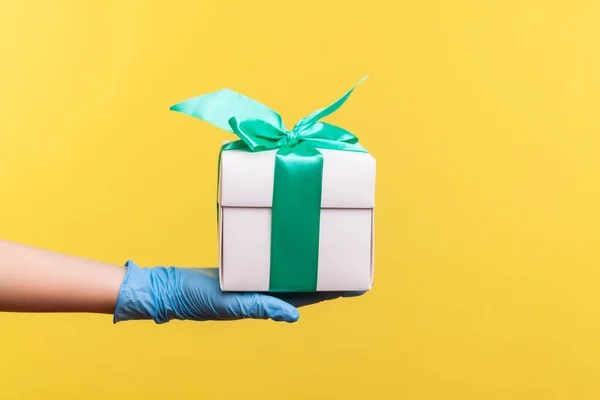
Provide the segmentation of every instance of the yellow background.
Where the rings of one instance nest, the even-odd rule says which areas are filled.
[[[214,207],[217,147],[230,136],[200,121],[168,111],[170,104],[228,86],[277,109],[289,124],[336,98],[365,74],[372,76],[330,120],[354,131],[378,160],[375,290],[362,298],[336,301],[303,309],[298,325],[258,321],[154,324],[147,322],[112,325],[110,315],[0,315],[0,398],[5,399],[307,399],[600,399],[600,115],[600,1],[437,0],[305,1],[4,1],[0,1],[0,237],[58,251],[121,264],[129,258],[145,265],[213,266],[217,263]]]

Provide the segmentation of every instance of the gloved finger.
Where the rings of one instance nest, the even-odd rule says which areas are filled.
[[[266,319],[272,319],[276,321],[291,322],[296,322],[299,317],[298,310],[292,305],[282,300],[272,296],[255,293],[246,293],[239,296],[234,304],[239,307],[239,311],[245,318]]]
[[[339,291],[335,292],[319,292],[279,293],[272,295],[296,307],[301,307],[318,303],[325,301],[332,300],[344,297],[356,297],[365,293],[365,291],[350,291],[342,292]]]

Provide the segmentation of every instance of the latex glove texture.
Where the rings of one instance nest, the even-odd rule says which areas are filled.
[[[221,292],[217,268],[189,268],[165,267],[141,268],[131,261],[126,262],[127,272],[121,287],[114,315],[114,322],[133,320],[153,320],[160,325],[174,319],[199,321],[214,320],[235,320],[247,318],[260,319],[271,319],[276,321],[295,322],[299,319],[298,307],[342,297],[354,297],[365,292],[325,292],[278,294],[244,293]]]

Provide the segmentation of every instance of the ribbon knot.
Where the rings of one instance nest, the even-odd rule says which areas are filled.
[[[293,129],[292,130],[286,131],[286,133],[285,134],[288,140],[289,141],[287,142],[292,141],[298,137],[298,136],[297,132]]]

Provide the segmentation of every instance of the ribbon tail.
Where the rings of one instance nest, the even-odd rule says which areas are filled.
[[[226,131],[233,132],[229,122],[230,118],[235,118],[239,121],[254,119],[261,120],[285,132],[285,128],[280,115],[268,107],[254,100],[232,90],[228,89],[223,89],[215,92],[192,98],[180,103],[171,106],[169,110],[180,112],[201,119]]]
[[[350,96],[355,89],[359,85],[367,79],[368,79],[368,76],[365,76],[353,87],[340,98],[338,100],[326,107],[315,111],[308,116],[302,119],[295,125],[294,130],[300,131],[303,128],[309,126],[313,124],[319,120],[331,114],[341,107],[346,101]]]

